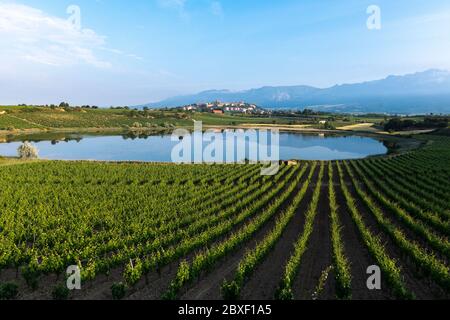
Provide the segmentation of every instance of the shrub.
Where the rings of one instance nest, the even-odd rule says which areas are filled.
[[[134,122],[136,123],[133,123],[132,127],[137,128],[142,128],[142,124],[138,122]]]
[[[336,128],[331,122],[327,121],[324,125],[324,129],[329,130],[335,130]]]
[[[16,284],[10,283],[5,283],[0,285],[0,300],[9,300],[14,299],[17,297],[18,291],[18,287]]]
[[[28,286],[34,290],[36,290],[38,286],[39,273],[38,272],[35,268],[27,266],[28,267],[22,267],[21,272]]]
[[[163,125],[164,128],[170,128],[168,129],[172,128],[175,128],[176,126],[174,124],[167,122],[166,121]]]
[[[139,258],[138,258],[133,262],[131,259],[130,262],[126,267],[123,275],[125,280],[128,285],[132,286],[136,284],[140,279],[142,275],[143,268],[143,264]]]
[[[21,159],[34,159],[38,158],[38,149],[30,143],[26,141],[18,148],[18,154]]]
[[[240,289],[238,284],[234,281],[233,281],[230,283],[229,283],[225,281],[222,285],[221,288],[221,293],[224,300],[230,301],[237,300],[239,297],[239,293]]]
[[[126,293],[126,288],[125,284],[121,283],[116,283],[111,286],[111,290],[112,296],[114,300],[120,300],[124,298]]]
[[[159,126],[156,124],[150,123],[148,122],[144,125],[149,128],[155,128]]]
[[[69,296],[70,292],[70,290],[64,285],[57,285],[52,291],[52,298],[55,300],[67,300]]]

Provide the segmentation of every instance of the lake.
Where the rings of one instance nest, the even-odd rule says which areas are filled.
[[[31,141],[38,149],[40,158],[56,160],[92,160],[117,161],[172,162],[171,158],[172,150],[181,141],[172,141],[170,134],[135,136],[137,135],[107,136],[76,134],[50,134],[46,135],[7,139],[0,143],[0,156],[17,156],[17,148],[22,144],[21,140]],[[279,155],[282,160],[296,159],[301,160],[337,160],[365,158],[369,156],[386,154],[388,150],[383,141],[368,137],[352,135],[333,135],[289,133],[279,133]],[[246,152],[246,158],[251,158]]]

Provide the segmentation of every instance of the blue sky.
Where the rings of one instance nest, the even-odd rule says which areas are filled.
[[[321,87],[382,78],[391,74],[404,74],[432,68],[450,69],[450,3],[446,0],[338,0],[153,0],[57,0],[34,0],[8,1],[0,0],[0,104],[29,103],[57,103],[64,100],[73,104],[132,105],[155,101],[169,96],[211,89],[241,90],[268,85],[292,85],[305,84]],[[370,5],[377,5],[381,11],[381,30],[368,30],[366,23],[369,16],[366,11]],[[80,7],[81,30],[69,25],[67,9],[71,4]]]

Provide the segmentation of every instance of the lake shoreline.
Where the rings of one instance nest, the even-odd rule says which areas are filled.
[[[349,130],[337,129],[323,129],[313,128],[308,125],[304,125],[256,124],[241,124],[239,125],[203,125],[203,129],[218,129],[223,130],[230,129],[239,130],[237,129],[273,130],[278,130],[282,132],[320,133],[334,133],[355,134],[367,136],[391,137],[395,137],[412,134],[430,133],[435,130],[426,130],[402,133],[398,132],[392,134],[382,131]],[[11,136],[16,136],[36,134],[67,133],[77,134],[88,133],[120,133],[125,134],[131,132],[165,132],[180,129],[193,130],[193,126],[178,126],[173,128],[165,128],[161,127],[153,128],[138,128],[108,127],[102,128],[94,127],[52,128],[40,129],[36,128],[9,130],[0,130],[0,137]]]
[[[394,135],[364,131],[330,130],[312,128],[302,125],[293,126],[274,124],[275,125],[255,124],[245,124],[232,126],[204,125],[204,129],[217,130],[237,130],[241,129],[270,130],[278,130],[282,133],[293,133],[318,135],[355,136],[371,138],[375,139],[379,141],[388,142],[386,148],[388,149],[385,154],[371,155],[367,157],[383,157],[401,154],[421,147],[423,142],[411,137],[398,136]],[[27,129],[12,131],[0,131],[0,143],[12,142],[28,140],[33,141],[49,140],[49,136],[53,135],[54,140],[66,140],[67,136],[56,136],[59,135],[74,135],[75,137],[68,137],[73,139],[78,135],[82,135],[103,136],[138,136],[169,134],[177,129],[184,129],[192,131],[193,127],[179,127],[170,129],[164,128],[111,128],[56,128],[41,130],[43,129]]]

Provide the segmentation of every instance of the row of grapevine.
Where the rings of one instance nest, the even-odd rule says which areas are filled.
[[[399,298],[406,299],[412,298],[413,296],[406,287],[402,276],[402,272],[395,260],[388,255],[380,238],[373,234],[366,225],[356,203],[354,198],[348,188],[345,180],[343,171],[340,164],[338,162],[337,165],[341,190],[345,198],[346,204],[353,220],[358,229],[362,239],[371,254],[377,262],[377,263],[384,273],[388,282],[392,289],[394,294]]]
[[[338,298],[343,299],[351,299],[351,277],[350,263],[345,255],[344,244],[341,235],[341,225],[338,212],[338,205],[336,199],[333,176],[334,172],[332,163],[330,162],[328,166],[328,173],[329,177],[328,182],[328,190],[331,224],[331,235],[333,254],[334,269],[336,274],[336,293]]]
[[[389,235],[399,248],[411,257],[418,267],[427,272],[431,277],[433,279],[446,290],[450,290],[450,279],[449,268],[441,261],[414,242],[410,241],[404,234],[403,232],[393,225],[389,219],[385,217],[382,211],[375,203],[372,198],[361,189],[353,172],[346,162],[345,166],[358,195],[368,208],[378,223],[387,234]]]
[[[423,211],[422,208],[415,204],[417,197],[416,197],[400,186],[394,181],[388,177],[384,176],[385,172],[380,170],[379,167],[372,165],[372,163],[367,161],[362,163],[362,161],[357,164],[370,176],[370,178],[379,189],[387,196],[395,201],[403,208],[425,223],[442,233],[446,235],[450,235],[450,224],[442,219],[439,214],[428,211]],[[383,179],[379,178],[383,176]]]
[[[437,198],[434,194],[438,191],[434,187],[431,191],[428,185],[417,179],[411,178],[409,173],[400,171],[394,166],[387,165],[389,172],[389,176],[394,176],[396,183],[403,187],[406,190],[414,194],[416,198],[420,199],[422,203],[427,204],[429,208],[433,209],[437,212],[441,214],[445,215],[446,219],[450,217],[450,213],[444,211],[449,208],[447,203],[441,199],[443,198]],[[440,197],[444,197],[441,194]]]
[[[191,251],[199,247],[204,246],[225,234],[251,217],[270,200],[278,194],[285,184],[295,174],[295,170],[291,170],[285,177],[285,171],[280,171],[280,176],[286,178],[272,188],[273,184],[268,182],[257,191],[243,199],[240,199],[241,194],[235,199],[235,203],[217,215],[212,214],[202,219],[197,221],[186,229],[182,229],[172,233],[161,235],[152,241],[140,243],[136,246],[127,247],[127,251],[121,251],[114,255],[97,262],[97,266],[106,265],[106,268],[110,268],[111,264],[118,266],[131,259],[143,259],[142,268],[142,272],[148,272],[159,268],[168,263],[185,255]],[[131,262],[126,266],[125,275],[129,273],[129,269],[135,270],[135,263]],[[260,196],[267,193],[264,197]]]
[[[404,159],[407,157],[399,157],[393,161],[389,161],[378,159],[376,162],[383,165],[386,169],[393,170],[389,173],[407,180],[411,186],[420,187],[424,187],[425,189],[433,194],[437,194],[441,196],[449,197],[450,193],[449,189],[450,185],[448,181],[448,175],[444,176],[441,171],[436,171],[437,165],[433,166],[435,164],[424,159],[416,160],[417,163],[410,159]],[[416,163],[418,167],[413,167]]]
[[[251,218],[277,195],[292,178],[297,170],[292,170],[286,175],[281,171],[280,177],[283,179],[277,184],[267,183],[254,193],[243,199],[231,205],[225,210],[216,215],[212,214],[209,216],[197,221],[185,230],[181,230],[177,233],[173,233],[161,236],[153,242],[145,243],[135,250],[134,247],[129,247],[127,252],[121,252],[119,256],[112,257],[116,261],[115,265],[119,265],[128,259],[139,257],[144,258],[143,269],[144,273],[157,269],[170,262],[182,257],[198,247],[203,247],[223,236],[247,220]],[[130,268],[135,270],[134,263],[129,263],[125,272],[126,274]],[[101,263],[108,263],[108,258]],[[215,224],[209,223],[214,220]]]
[[[99,260],[102,255],[114,250],[122,250],[134,239],[142,239],[143,235],[151,233],[153,226],[161,226],[166,221],[177,221],[179,217],[166,219],[176,213],[160,209],[160,202],[171,201],[171,205],[165,204],[167,208],[179,208],[179,212],[194,211],[191,207],[185,207],[189,202],[187,198],[182,198],[178,204],[168,197],[172,190],[184,191],[176,185],[151,187],[144,195],[144,185],[134,184],[132,188],[140,191],[132,194],[134,202],[127,200],[126,205],[130,207],[126,212],[136,211],[126,217],[126,221],[121,221],[121,216],[116,207],[111,213],[115,212],[114,217],[108,213],[109,209],[102,204],[93,209],[91,199],[103,191],[101,187],[76,189],[77,194],[72,194],[73,190],[63,185],[49,185],[44,181],[40,188],[31,193],[32,199],[22,198],[18,201],[11,201],[22,188],[28,187],[28,182],[24,186],[8,183],[11,179],[10,168],[2,168],[2,201],[5,209],[0,218],[0,227],[5,231],[0,234],[2,246],[0,261],[2,266],[30,264],[45,272],[56,272],[75,262],[94,258]],[[122,180],[112,168],[125,171],[128,178],[135,176],[141,178],[148,167],[152,174],[167,170],[168,166],[146,166],[124,165],[118,166],[99,164],[102,169],[106,169],[102,176],[96,171],[97,178],[106,181]],[[81,173],[94,165],[67,164],[64,168],[57,162],[51,166],[51,175],[63,181],[70,177],[73,185],[84,185],[85,175]],[[213,166],[204,166],[202,175],[208,179],[211,174],[220,175],[219,182],[229,178],[238,179],[241,172],[249,178],[253,175],[259,177],[259,166],[223,167],[222,172]],[[48,175],[42,173],[50,170],[40,164],[22,165],[21,176],[29,179],[40,180]],[[218,188],[198,186],[183,189],[187,191],[197,189],[213,198],[214,191],[221,190],[222,184]],[[155,201],[140,202],[138,197],[142,194],[148,201],[147,192],[156,193]],[[108,198],[103,201],[116,205],[124,202],[115,200],[123,197],[119,194],[117,198]],[[203,212],[204,208],[199,193],[193,201]],[[75,198],[78,202],[80,214],[66,211],[77,209],[71,201]],[[132,210],[130,206],[134,203],[144,206],[141,215],[138,209]],[[151,215],[147,215],[147,207],[159,212],[153,220]],[[194,178],[189,167],[176,167],[172,171],[184,170]],[[246,184],[242,183],[236,191],[245,190]],[[54,230],[52,233],[42,233],[42,229]],[[57,196],[53,200],[49,199],[49,195]],[[119,171],[122,178],[125,172]],[[26,208],[33,208],[32,213]],[[79,197],[80,193],[87,197]],[[195,192],[186,192],[190,195]]]
[[[221,212],[242,199],[246,199],[250,195],[258,188],[263,186],[255,182],[250,184],[250,188],[246,188],[247,184],[246,180],[251,178],[256,173],[252,171],[248,174],[240,177],[244,180],[228,189],[228,187],[214,189],[214,192],[205,192],[204,201],[197,204],[187,205],[185,210],[176,212],[179,214],[175,217],[171,216],[167,216],[157,221],[157,225],[155,227],[147,225],[145,230],[135,235],[125,243],[119,244],[129,246],[150,241],[157,238],[162,234],[171,234],[179,229],[183,233],[189,233],[185,228],[199,230],[203,229],[224,217],[225,215],[216,216],[214,220],[207,220],[210,216],[216,212]],[[118,248],[114,246],[104,246],[98,253],[99,255],[108,253],[113,251]],[[215,192],[221,193],[221,190],[223,194],[215,197]],[[280,173],[285,173],[285,167]]]
[[[395,203],[388,199],[378,191],[371,181],[369,180],[355,163],[356,162],[351,162],[353,167],[363,182],[369,194],[375,199],[390,213],[399,220],[403,222],[407,227],[421,237],[427,244],[447,257],[450,257],[450,245],[446,239],[437,235],[419,220],[416,220],[412,217]]]
[[[247,240],[257,231],[261,229],[264,224],[276,214],[281,206],[289,197],[295,189],[307,169],[307,166],[303,166],[302,170],[279,197],[274,198],[272,203],[256,217],[252,221],[223,241],[216,244],[209,249],[196,255],[191,262],[183,261],[180,265],[178,272],[175,278],[171,283],[169,288],[164,297],[172,299],[176,297],[181,288],[188,283],[199,276],[202,271],[209,270],[214,264]]]
[[[225,281],[222,285],[222,294],[224,298],[228,300],[233,299],[238,299],[242,288],[247,278],[263,260],[274,246],[296,213],[297,209],[305,194],[310,184],[316,165],[314,162],[307,179],[300,190],[296,195],[288,208],[277,220],[274,227],[256,247],[256,248],[250,251],[243,257],[238,266],[232,281],[229,282]]]
[[[306,212],[303,232],[294,245],[294,251],[285,268],[285,272],[282,278],[276,294],[276,298],[285,300],[294,298],[294,294],[292,290],[293,281],[295,280],[302,257],[307,248],[310,236],[313,231],[315,218],[317,214],[317,207],[320,195],[324,170],[324,165],[322,162],[320,169],[319,176],[315,187],[310,205],[307,212]]]

